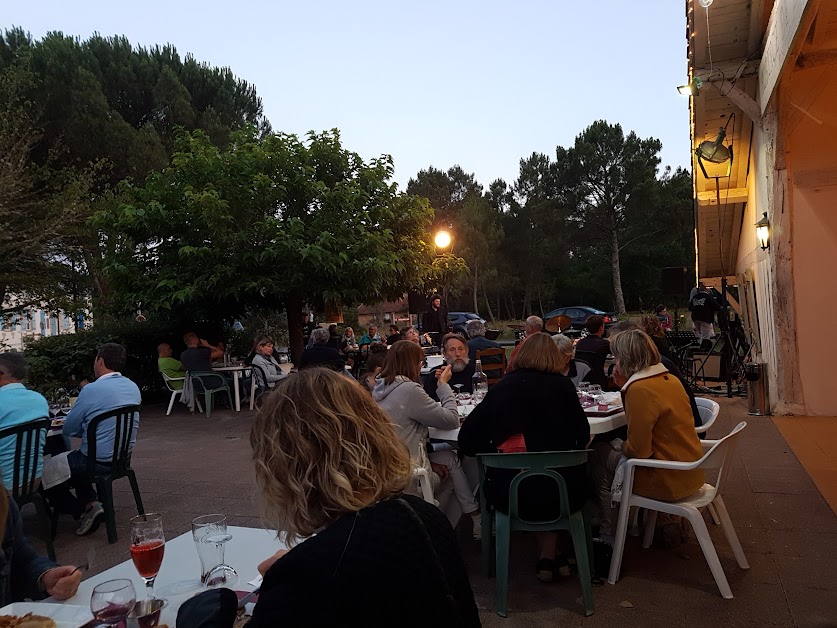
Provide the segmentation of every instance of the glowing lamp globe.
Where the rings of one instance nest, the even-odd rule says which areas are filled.
[[[435,246],[440,249],[444,249],[449,247],[451,243],[451,235],[446,231],[440,231],[435,234],[434,240]]]

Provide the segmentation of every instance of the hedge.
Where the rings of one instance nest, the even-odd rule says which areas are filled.
[[[146,323],[132,322],[98,324],[90,329],[75,333],[40,338],[26,342],[25,353],[29,367],[28,385],[44,394],[49,399],[74,388],[84,379],[93,380],[93,363],[98,347],[105,343],[114,342],[124,346],[128,354],[128,360],[123,373],[137,384],[146,400],[156,399],[166,389],[157,369],[157,345],[161,342],[170,342],[174,348],[179,343],[179,335],[171,327]]]

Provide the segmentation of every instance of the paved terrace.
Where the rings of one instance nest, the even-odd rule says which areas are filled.
[[[595,615],[584,619],[577,578],[541,585],[533,575],[536,556],[532,537],[516,535],[512,543],[509,619],[501,619],[493,612],[494,581],[481,576],[478,544],[461,528],[461,544],[485,627],[596,626],[690,627],[699,626],[837,626],[837,519],[770,418],[747,417],[744,400],[721,398],[721,415],[709,435],[715,438],[727,433],[739,420],[748,420],[724,496],[752,569],[740,571],[719,527],[709,526],[736,599],[722,600],[700,549],[693,539],[676,549],[641,549],[639,539],[629,538],[619,584],[594,588]],[[169,539],[189,530],[193,516],[214,512],[226,513],[232,525],[261,527],[259,501],[254,488],[248,436],[252,413],[219,411],[210,418],[189,415],[180,403],[171,417],[164,417],[164,406],[144,406],[134,464],[147,511],[163,512]],[[108,546],[104,526],[89,537],[75,537],[73,522],[62,517],[55,546],[60,562],[83,563],[89,543],[97,545],[93,574],[129,559],[128,521],[135,511],[127,479],[115,483],[119,542]],[[27,530],[37,532],[32,510],[26,509]]]

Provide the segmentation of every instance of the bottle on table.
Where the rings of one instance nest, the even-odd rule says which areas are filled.
[[[481,360],[477,358],[475,365],[475,372],[472,378],[472,391],[474,398],[477,403],[481,402],[487,393],[488,387],[488,378],[482,369]]]

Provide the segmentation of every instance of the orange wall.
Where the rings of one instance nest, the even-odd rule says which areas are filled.
[[[799,371],[804,390],[804,403],[808,414],[837,416],[837,397],[835,383],[837,372],[837,244],[837,186],[812,187],[803,181],[813,173],[837,169],[837,107],[837,68],[816,68],[794,73],[788,101],[792,113],[787,125],[789,136],[789,166],[792,184],[793,247],[797,339],[799,355]],[[807,116],[789,103],[794,103],[808,112]]]

